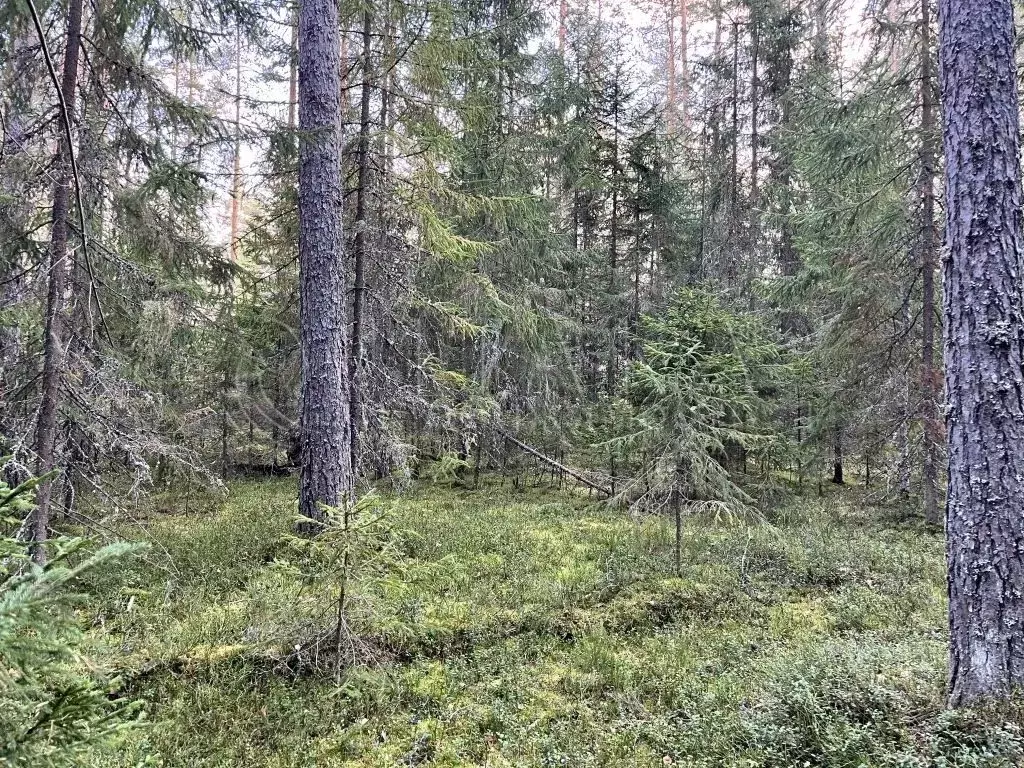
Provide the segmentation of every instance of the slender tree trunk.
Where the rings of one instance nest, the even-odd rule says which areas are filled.
[[[181,99],[181,64],[178,54],[174,53],[173,63],[172,67],[173,73],[173,92],[175,99]],[[171,148],[171,158],[176,164],[179,159],[179,132],[176,124],[171,127],[171,136],[170,140]]]
[[[914,416],[912,401],[912,386],[909,376],[907,381],[901,383],[900,389],[901,397],[901,421],[895,437],[896,447],[899,455],[897,469],[897,491],[901,499],[905,501],[909,499],[911,491],[911,484],[912,464],[910,435],[911,425]],[[908,334],[912,323],[909,296],[904,299],[901,311],[903,326],[903,332]]]
[[[801,268],[801,259],[795,243],[794,225],[792,220],[793,206],[792,175],[793,163],[790,150],[784,146],[780,151],[777,163],[777,182],[780,195],[779,243],[778,248],[781,275],[790,278],[797,276]],[[779,130],[788,130],[792,124],[792,99],[789,93],[792,71],[792,49],[787,47],[782,56],[776,73],[781,104],[781,117]],[[794,336],[807,329],[802,312],[792,308],[786,308],[782,314],[780,325],[782,333],[788,336]]]
[[[716,64],[720,63],[721,53],[721,38],[723,11],[722,0],[713,0],[712,11],[714,26],[712,55],[713,60]]]
[[[679,72],[680,86],[679,103],[684,127],[688,129],[690,125],[689,103],[690,97],[690,81],[688,65],[688,0],[679,0],[680,31],[679,38]]]
[[[844,468],[843,445],[843,432],[841,427],[837,427],[833,439],[833,472],[832,483],[840,485],[844,484]]]
[[[750,203],[755,247],[757,243],[759,197],[760,193],[758,176],[759,170],[759,91],[759,75],[760,31],[756,18],[751,24],[751,43],[752,47],[751,60],[751,138],[750,142],[751,154],[751,182]]]
[[[0,153],[4,159],[4,173],[0,175],[0,313],[18,305],[26,298],[28,281],[23,276],[22,244],[29,228],[33,207],[23,163],[27,160],[27,136],[31,123],[29,108],[32,102],[32,80],[22,75],[34,57],[37,43],[26,21],[20,29],[10,28],[9,53],[0,73],[0,109],[7,117]],[[7,438],[12,438],[13,415],[8,411],[7,384],[17,384],[11,376],[22,357],[23,347],[22,331],[16,323],[3,322],[0,326],[0,453],[6,453],[10,445]]]
[[[814,36],[812,50],[812,56],[816,64],[821,67],[827,64],[829,56],[828,45],[828,0],[815,0],[813,21],[814,27]]]
[[[677,78],[676,73],[675,14],[675,0],[668,0],[667,10],[667,43],[668,49],[666,54],[667,70],[667,95],[666,120],[668,131],[674,133],[676,129],[677,108],[676,99]]]
[[[731,228],[735,227],[738,215],[739,182],[738,163],[739,128],[739,78],[738,65],[739,43],[739,22],[733,22],[733,29],[732,94],[732,141],[730,205]]]
[[[230,427],[230,398],[231,386],[230,365],[226,364],[221,383],[221,391],[220,395],[221,405],[220,450],[220,476],[222,481],[226,481],[230,473],[230,451],[229,447]]]
[[[559,0],[559,16],[558,39],[558,50],[560,55],[564,55],[566,42],[567,21],[568,11],[568,5],[567,0]]]
[[[230,205],[230,257],[233,262],[237,262],[239,257],[240,215],[242,188],[241,155],[241,130],[240,126],[242,97],[241,90],[242,49],[240,29],[236,29],[236,44],[234,116],[234,131],[232,187]]]
[[[920,191],[922,203],[921,210],[922,323],[921,372],[922,396],[923,456],[922,481],[924,517],[927,524],[938,527],[941,523],[938,504],[938,450],[942,437],[938,411],[939,391],[939,375],[935,365],[935,271],[939,238],[935,222],[935,197],[934,190],[936,170],[935,126],[931,61],[931,0],[921,0],[921,133],[921,162]]]
[[[910,498],[911,482],[911,467],[909,418],[904,417],[896,434],[896,444],[899,455],[897,470],[897,490],[901,499],[906,500]]]
[[[299,126],[300,130],[299,175],[300,344],[302,351],[300,438],[302,459],[299,500],[299,513],[310,521],[299,526],[302,533],[314,534],[325,517],[323,506],[349,506],[353,483],[350,451],[345,296],[345,281],[342,268],[344,243],[341,214],[342,194],[339,123],[340,113],[339,17],[335,0],[303,0],[299,10]]]
[[[349,47],[348,34],[342,30],[339,45],[340,67],[340,79],[339,85],[340,95],[340,109],[342,126],[346,128],[350,115],[350,99],[347,88],[351,66],[349,62]]]
[[[359,458],[359,438],[362,427],[362,384],[365,282],[365,263],[367,247],[367,200],[369,196],[370,123],[372,12],[368,9],[363,12],[362,22],[363,72],[361,87],[360,116],[360,127],[357,166],[357,189],[355,219],[355,234],[353,266],[354,273],[349,375],[350,379],[350,430],[353,473],[357,473]]]
[[[639,343],[641,308],[641,281],[643,266],[641,209],[639,201],[639,180],[637,186],[637,201],[634,207],[633,223],[634,231],[634,256],[632,288],[632,298],[629,323],[629,342],[627,348],[627,355],[629,360],[636,360],[639,355]]]
[[[672,490],[672,506],[674,521],[674,563],[676,576],[681,576],[682,564],[682,504],[684,492],[684,486],[686,479],[686,465],[682,457],[676,457],[674,479]]]
[[[1015,73],[1013,9],[1009,0],[940,0],[940,75],[945,157],[947,254],[944,260],[945,369],[949,483],[946,512],[950,637],[949,702],[953,707],[990,697],[1004,697],[1024,684],[1024,521],[1020,507],[1024,494],[1024,289],[1024,237],[1019,152],[1019,107]]]
[[[58,412],[61,401],[62,374],[67,333],[65,294],[70,270],[69,235],[70,204],[73,187],[73,147],[62,131],[58,141],[57,178],[53,196],[51,238],[48,259],[48,286],[46,307],[42,380],[42,393],[36,434],[37,474],[41,475],[54,470]],[[76,105],[82,17],[82,0],[71,0],[68,7],[66,30],[67,34],[62,74],[61,90],[66,119],[72,123]],[[39,484],[32,526],[33,558],[38,564],[46,561],[45,541],[48,537],[53,483],[48,477]]]
[[[298,20],[298,5],[296,5],[291,28],[289,82],[288,127],[291,131],[296,128],[296,114],[298,103],[298,31],[299,27]]]
[[[618,309],[617,290],[619,215],[618,197],[619,175],[619,81],[620,73],[616,72],[613,96],[613,105],[612,192],[609,249],[608,299],[611,305],[608,320],[608,353],[606,377],[606,391],[609,396],[615,395],[618,363]]]

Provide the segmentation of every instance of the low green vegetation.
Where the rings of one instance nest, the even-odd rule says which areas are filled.
[[[0,536],[0,767],[62,768],[96,763],[105,754],[115,753],[136,723],[140,706],[120,691],[120,682],[107,670],[91,662],[82,652],[89,646],[74,610],[86,597],[77,590],[82,576],[109,567],[111,562],[130,553],[133,548],[120,542],[89,553],[86,539],[55,539],[46,565],[32,563],[23,542],[8,536]],[[0,479],[0,530],[29,513],[35,480],[12,489]]]
[[[638,518],[570,494],[485,486],[477,491],[433,488],[364,505],[348,539],[355,574],[347,580],[348,628],[339,642],[334,630],[340,559],[292,539],[295,487],[283,482],[235,485],[226,499],[185,507],[173,499],[147,515],[153,546],[118,571],[88,574],[93,598],[86,615],[98,662],[122,675],[122,695],[144,700],[148,717],[110,766],[145,764],[179,768],[318,766],[903,766],[1016,766],[1024,759],[1018,712],[944,711],[945,607],[942,540],[864,507],[853,489],[791,503],[771,519],[749,522],[689,518],[684,529],[682,573],[674,574],[673,526],[659,516]],[[337,647],[345,667],[336,678]]]

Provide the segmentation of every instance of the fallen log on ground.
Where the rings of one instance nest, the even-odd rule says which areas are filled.
[[[496,427],[495,431],[516,446],[559,471],[575,479],[584,485],[608,496],[612,496],[611,490],[588,478],[579,471],[568,467],[518,439],[503,429]]]

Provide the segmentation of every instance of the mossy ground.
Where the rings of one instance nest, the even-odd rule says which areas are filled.
[[[333,621],[331,598],[338,574],[322,560],[310,560],[287,541],[296,506],[291,482],[236,484],[225,499],[185,514],[174,504],[145,520],[153,545],[147,555],[89,584],[97,597],[88,612],[100,657],[123,676],[125,690],[148,701],[148,719],[128,748],[106,765],[148,764],[184,768],[290,766],[1014,766],[1023,759],[1021,733],[1012,712],[943,714],[945,599],[941,538],[862,507],[854,490],[792,502],[767,522],[687,520],[680,575],[674,574],[672,526],[658,518],[639,519],[565,493],[485,487],[477,491],[430,488],[378,504],[391,522],[363,547],[355,583],[349,583],[353,629],[376,661],[345,671],[339,684],[330,666],[291,652]]]

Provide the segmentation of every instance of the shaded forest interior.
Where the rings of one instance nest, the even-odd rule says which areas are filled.
[[[365,0],[12,0],[0,10],[0,726],[0,763],[21,766],[435,765],[1010,766],[1024,762],[1024,514],[1024,258],[1015,8],[1005,0],[893,0],[851,4],[828,0]]]

